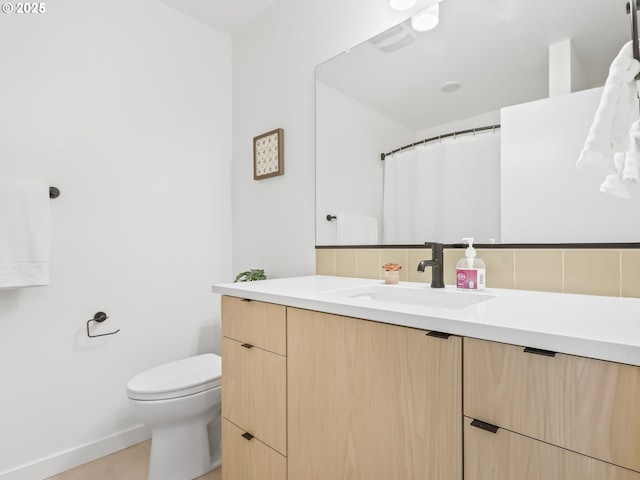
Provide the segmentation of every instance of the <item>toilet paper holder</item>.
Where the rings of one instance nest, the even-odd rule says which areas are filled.
[[[121,329],[111,332],[102,334],[92,335],[90,332],[90,326],[89,326],[91,322],[96,322],[101,323],[105,321],[105,320],[109,318],[106,313],[102,312],[96,312],[92,318],[88,320],[86,325],[87,333],[88,338],[94,338],[104,336],[112,335],[118,333]]]

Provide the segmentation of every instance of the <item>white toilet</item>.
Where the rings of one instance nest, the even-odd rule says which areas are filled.
[[[148,370],[132,378],[127,384],[128,397],[135,415],[150,427],[152,436],[149,473],[148,480],[191,480],[208,472],[221,464],[221,358],[214,354],[204,354],[168,363]]]

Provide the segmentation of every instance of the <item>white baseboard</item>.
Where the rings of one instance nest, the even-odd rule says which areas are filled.
[[[150,430],[144,424],[136,427],[55,455],[42,459],[5,472],[0,472],[0,480],[42,480],[49,477],[131,446],[151,438]]]

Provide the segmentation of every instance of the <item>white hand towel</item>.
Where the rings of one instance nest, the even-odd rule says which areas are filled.
[[[336,214],[337,242],[338,245],[369,245],[378,243],[378,227],[376,218],[370,216],[340,213]]]
[[[625,160],[625,153],[616,153],[614,159],[614,163],[616,170],[614,173],[608,174],[600,187],[601,192],[624,199],[629,199],[630,195],[628,187],[623,180],[622,175],[622,171]]]
[[[607,175],[600,188],[601,192],[624,199],[631,199],[629,185],[637,184],[639,180],[640,164],[640,146],[638,142],[640,138],[640,120],[633,123],[629,133],[629,148],[626,153],[618,152],[614,154],[614,162],[615,172]]]
[[[610,66],[609,73],[598,108],[583,149],[577,162],[577,167],[585,172],[608,175],[617,173],[614,162],[614,154],[626,151],[629,147],[629,130],[631,109],[634,103],[636,89],[634,78],[640,71],[640,63],[632,57],[632,42],[628,42],[622,48]]]
[[[43,183],[0,178],[0,288],[9,288],[44,285],[49,284],[49,262],[50,239],[49,186]]]
[[[635,122],[634,122],[629,133],[630,141],[630,147],[626,154],[622,174],[622,179],[625,183],[632,184],[637,184],[640,179],[640,120]]]

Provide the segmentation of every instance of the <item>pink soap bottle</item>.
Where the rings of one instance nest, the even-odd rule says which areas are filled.
[[[476,290],[484,289],[486,285],[486,272],[483,260],[476,258],[476,251],[473,247],[474,238],[469,237],[463,239],[469,245],[465,252],[465,257],[459,260],[456,266],[456,284],[458,288]]]

